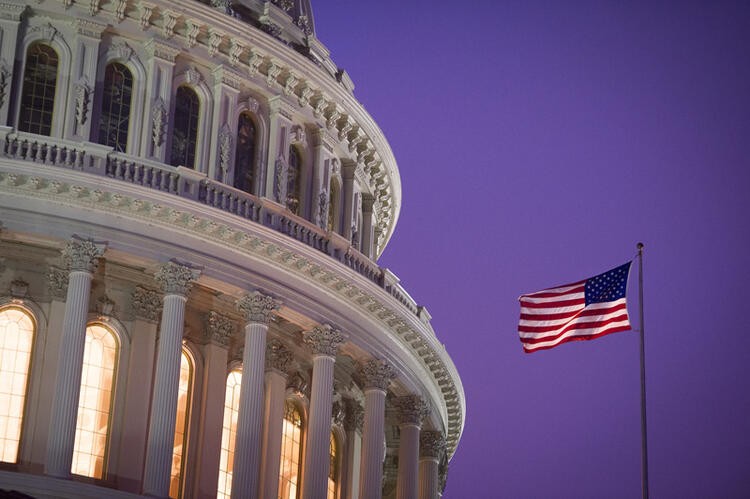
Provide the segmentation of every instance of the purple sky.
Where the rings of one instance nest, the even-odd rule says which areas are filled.
[[[640,437],[637,333],[627,332],[524,355],[516,331],[519,295],[591,276],[632,259],[637,241],[645,242],[646,341],[651,494],[658,498],[730,498],[750,495],[750,334],[745,317],[750,269],[750,5],[745,2],[663,2],[393,1],[313,0],[317,32],[339,66],[347,70],[357,86],[355,93],[382,128],[400,165],[404,198],[398,229],[380,263],[396,272],[412,296],[430,310],[434,327],[462,375],[467,401],[466,427],[450,471],[445,498],[631,498],[640,496]],[[629,310],[634,323],[637,317],[636,273],[632,275]]]

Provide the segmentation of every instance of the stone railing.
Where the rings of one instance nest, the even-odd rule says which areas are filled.
[[[15,160],[37,163],[41,167],[53,167],[70,169],[101,176],[151,189],[169,193],[209,206],[276,230],[308,246],[327,254],[383,289],[414,314],[418,316],[418,306],[399,283],[398,278],[387,269],[382,268],[351,245],[349,241],[338,234],[328,232],[307,220],[293,214],[283,206],[265,198],[260,198],[217,181],[207,178],[204,174],[185,167],[173,167],[154,161],[115,152],[111,148],[88,142],[84,143],[16,131],[8,127],[0,127],[0,156]]]

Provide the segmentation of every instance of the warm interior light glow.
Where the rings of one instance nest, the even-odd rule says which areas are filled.
[[[327,492],[327,499],[336,499],[337,496],[336,491],[337,486],[336,479],[338,472],[337,445],[335,434],[331,431],[330,440],[330,445],[329,449],[330,461]]]
[[[298,489],[300,472],[301,454],[302,447],[301,446],[303,430],[302,418],[300,413],[292,401],[286,401],[285,408],[285,414],[283,422],[282,451],[280,467],[279,486],[279,499],[296,499],[298,496]]]
[[[99,479],[103,477],[105,459],[109,433],[109,426],[115,375],[117,351],[117,341],[113,332],[103,325],[95,324],[87,327],[86,334],[74,448],[71,473]]]
[[[184,451],[186,447],[187,435],[187,431],[189,420],[189,412],[191,395],[193,368],[188,352],[183,347],[181,358],[179,387],[173,453],[172,470],[171,468],[169,497],[175,499],[181,497],[182,491],[182,480],[184,464]]]
[[[240,370],[233,370],[228,376],[227,380],[225,401],[223,422],[217,499],[230,499],[231,493],[234,451],[239,407],[241,380],[242,375]]]
[[[13,463],[17,462],[22,424],[28,375],[34,331],[34,322],[29,314],[19,308],[7,308],[0,311],[0,461]]]

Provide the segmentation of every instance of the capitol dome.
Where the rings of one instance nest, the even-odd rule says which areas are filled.
[[[353,95],[354,84],[316,37],[310,1],[39,0],[35,2],[5,1],[0,11],[0,491],[33,498],[123,498],[141,496],[184,498],[439,498],[465,422],[465,400],[458,372],[430,324],[430,313],[410,297],[394,273],[376,263],[396,227],[402,201],[398,165],[381,130]]]

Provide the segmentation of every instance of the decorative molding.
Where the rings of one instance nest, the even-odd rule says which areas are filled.
[[[285,80],[283,91],[285,96],[290,96],[294,94],[294,90],[300,80],[294,73],[290,72]]]
[[[314,90],[305,84],[302,89],[298,98],[298,102],[301,107],[306,107],[309,103],[310,99],[314,94]]]
[[[140,286],[136,286],[132,294],[131,308],[135,317],[152,323],[157,323],[161,315],[162,307],[162,296],[156,291]]]
[[[204,80],[202,74],[192,65],[187,67],[183,73],[187,82],[188,83],[195,86],[200,85]]]
[[[112,316],[115,306],[115,302],[112,300],[105,294],[97,300],[96,305],[96,309],[99,315],[104,317],[108,317]]]
[[[229,51],[230,63],[233,67],[236,66],[240,63],[240,59],[246,48],[244,44],[238,42],[237,40],[233,39]]]
[[[345,397],[343,398],[344,410],[343,428],[347,431],[362,431],[364,419],[364,410],[361,404],[352,398]]]
[[[40,25],[29,28],[29,32],[37,35],[42,39],[52,43],[56,37],[60,34],[58,30],[50,23]]]
[[[144,43],[144,47],[148,54],[154,57],[170,63],[175,63],[177,55],[182,51],[180,49],[164,42],[160,41],[155,38],[151,38]]]
[[[155,4],[150,3],[141,1],[139,5],[140,14],[140,18],[139,20],[141,28],[144,30],[148,28],[150,24],[150,20],[152,16]]]
[[[209,311],[206,315],[206,319],[205,338],[206,340],[224,347],[228,346],[236,330],[236,325],[230,318],[215,311]]]
[[[307,147],[307,138],[305,130],[303,126],[299,125],[293,125],[289,134],[290,143],[294,144],[298,144],[303,147]]]
[[[73,240],[67,243],[62,252],[63,260],[70,272],[79,271],[87,272],[91,273],[95,271],[97,261],[103,254],[106,247],[106,243],[89,240],[85,240],[77,236],[73,236]]]
[[[246,109],[255,114],[257,114],[260,106],[258,100],[251,96],[249,96],[246,101]]]
[[[272,0],[273,4],[279,7],[283,10],[288,13],[290,12],[294,5],[294,4],[293,0]]]
[[[162,32],[163,36],[168,39],[173,37],[175,28],[181,16],[179,13],[169,10],[162,10],[162,22],[163,20]]]
[[[326,125],[329,129],[333,129],[337,126],[337,122],[341,116],[341,114],[333,103],[331,112],[329,114],[326,121]]]
[[[96,22],[91,20],[78,18],[73,22],[77,33],[84,36],[95,39],[100,39],[103,32],[107,29],[107,25]],[[90,8],[92,8],[95,1],[98,5],[98,0],[91,0]]]
[[[67,297],[67,292],[69,281],[69,272],[59,267],[51,266],[47,275],[48,279],[48,288],[52,298],[59,301],[66,301]]]
[[[338,330],[327,324],[314,327],[312,330],[303,333],[303,343],[306,345],[313,355],[323,355],[335,358],[339,348],[345,341],[344,335]]]
[[[263,61],[263,57],[256,51],[250,49],[250,55],[247,62],[248,66],[248,75],[251,77],[255,77],[259,72],[259,68]]]
[[[194,47],[197,43],[197,39],[205,25],[204,24],[193,19],[189,19],[186,24],[186,36],[189,47]]]
[[[296,26],[306,35],[304,36],[310,36],[313,32],[311,24],[308,15],[300,15],[295,22]]]
[[[5,20],[13,21],[17,22],[21,20],[28,7],[28,4],[18,4],[8,3],[2,2],[4,3],[0,3],[0,19]]]
[[[236,302],[236,309],[243,314],[243,316],[248,323],[258,323],[267,325],[272,321],[275,316],[276,311],[280,308],[280,302],[270,296],[255,291],[244,295]]]
[[[166,106],[161,97],[157,97],[154,102],[153,107],[152,138],[153,143],[155,147],[160,147],[164,141],[164,137],[167,126],[168,116]]]
[[[28,292],[29,283],[19,278],[11,281],[9,288],[10,294],[13,298],[19,299],[23,299],[27,296]]]
[[[439,431],[426,431],[424,430],[420,432],[420,444],[419,448],[420,458],[427,458],[441,460],[441,459],[446,447],[446,442],[443,433]]]
[[[325,230],[327,226],[329,205],[329,195],[325,187],[319,194],[318,226]]]
[[[222,174],[222,178],[226,178],[225,175],[227,174],[230,164],[230,159],[232,148],[233,135],[227,123],[224,123],[220,129],[218,138],[219,158],[219,167]]]
[[[267,370],[272,369],[286,376],[289,368],[293,359],[293,355],[291,351],[286,348],[282,342],[276,339],[272,339],[267,343],[266,347],[265,362]]]
[[[0,58],[0,109],[4,105],[7,94],[8,87],[11,77],[11,72],[6,61]]]
[[[136,54],[135,53],[134,49],[124,42],[119,42],[109,46],[107,54],[108,54],[108,57],[113,58],[119,59],[126,62],[132,60],[139,62]]]
[[[126,17],[128,4],[128,0],[117,0],[115,8],[115,16],[118,22],[122,22]]]
[[[172,260],[161,266],[155,275],[154,279],[160,286],[165,295],[175,295],[186,296],[190,289],[192,284],[200,275],[200,270],[187,264],[181,263],[175,260]]]
[[[396,375],[394,368],[387,361],[380,359],[370,359],[361,365],[359,372],[363,382],[365,389],[374,388],[387,391],[391,381]]]
[[[276,198],[276,201],[280,203],[284,203],[286,199],[286,183],[288,167],[285,160],[280,156],[275,163],[275,173],[274,182]]]
[[[266,84],[271,88],[277,81],[278,76],[282,73],[282,68],[272,61],[267,69]]]
[[[85,78],[81,78],[74,86],[75,100],[75,116],[76,122],[79,126],[83,126],[86,122],[88,118],[90,101],[92,93],[92,89]]]
[[[287,388],[300,395],[305,396],[308,388],[308,384],[305,378],[298,372],[294,372],[288,379],[287,384]]]
[[[398,410],[400,424],[407,424],[421,426],[423,418],[430,414],[430,407],[426,400],[420,396],[416,395],[408,395],[399,397],[395,400],[394,404]]]
[[[221,31],[211,29],[209,33],[208,44],[208,52],[210,57],[215,57],[219,53],[221,44],[225,35]]]

